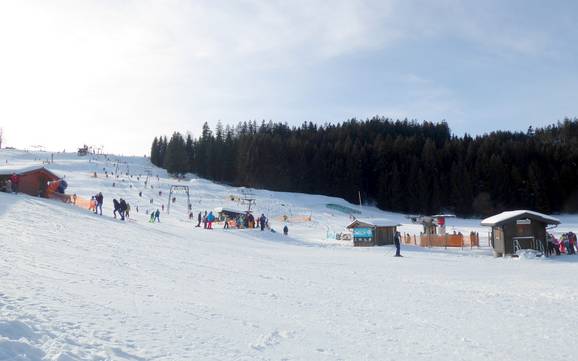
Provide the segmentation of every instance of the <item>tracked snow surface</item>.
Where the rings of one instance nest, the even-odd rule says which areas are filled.
[[[410,246],[402,247],[403,258],[393,258],[393,247],[353,248],[349,241],[329,241],[327,235],[342,231],[351,218],[326,204],[360,209],[338,198],[255,190],[256,212],[269,215],[271,227],[279,232],[284,225],[282,215],[289,215],[289,236],[266,231],[194,228],[196,221],[189,220],[185,197],[180,192],[169,213],[161,212],[160,223],[150,224],[145,213],[167,202],[170,183],[191,186],[192,211],[196,213],[218,207],[245,208],[232,199],[243,194],[242,190],[192,177],[178,182],[143,158],[117,157],[92,159],[71,154],[55,154],[55,163],[46,166],[69,181],[67,192],[87,198],[101,190],[105,196],[104,216],[98,216],[69,204],[24,195],[0,194],[0,360],[169,360],[576,360],[578,353],[574,346],[578,332],[578,256],[563,256],[547,259],[493,258],[487,246],[472,250],[423,249]],[[0,150],[0,167],[35,166],[50,157],[49,153]],[[363,206],[358,217],[388,219],[402,224],[401,232],[418,233],[420,228],[401,215]],[[488,229],[480,226],[478,220],[449,219],[449,231],[479,231],[485,244]],[[112,217],[112,198],[124,197],[132,206],[132,219],[126,223]],[[562,224],[556,231],[578,230],[574,216],[561,216]],[[115,171],[114,159],[120,159],[119,178],[106,178],[102,170]],[[153,189],[144,188],[145,171],[150,170]]]

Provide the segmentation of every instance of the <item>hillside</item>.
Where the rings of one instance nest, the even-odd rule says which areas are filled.
[[[340,232],[349,221],[349,215],[327,208],[327,203],[360,209],[342,199],[313,195],[253,190],[257,213],[266,213],[274,230],[282,229],[282,215],[290,216],[289,235],[255,230],[203,230],[190,221],[184,196],[179,193],[170,213],[162,212],[160,223],[150,224],[145,213],[167,202],[169,184],[190,185],[193,213],[220,207],[244,208],[230,197],[244,194],[241,190],[194,177],[179,181],[167,177],[166,173],[142,158],[95,158],[55,153],[55,163],[46,166],[69,181],[67,192],[86,198],[100,190],[105,195],[104,216],[98,216],[74,206],[29,196],[0,193],[0,360],[169,360],[489,360],[571,360],[576,352],[567,344],[578,320],[578,293],[572,280],[578,269],[578,257],[567,256],[549,259],[494,259],[487,247],[471,250],[424,249],[408,246],[403,247],[404,258],[393,258],[393,247],[353,248],[349,242],[327,240],[327,234]],[[38,164],[51,154],[0,150],[1,168]],[[402,223],[401,232],[417,233],[420,227],[410,224],[405,216],[363,206],[361,216],[386,218]],[[133,209],[131,220],[124,223],[112,217],[112,198],[125,197]],[[488,232],[476,220],[451,219],[448,230]],[[557,231],[576,230],[575,216],[563,216],[563,225]],[[115,171],[118,159],[121,178],[104,177],[103,169]],[[143,174],[150,170],[153,189],[145,188]]]

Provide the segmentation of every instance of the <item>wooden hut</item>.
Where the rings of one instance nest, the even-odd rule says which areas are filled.
[[[547,254],[547,249],[546,230],[549,225],[559,225],[561,221],[556,218],[537,212],[526,210],[515,210],[501,213],[485,219],[480,224],[491,227],[490,241],[496,256],[515,255],[518,250],[527,249],[531,249],[539,252],[543,254]]]
[[[10,168],[0,168],[0,184],[5,184],[10,177],[14,173],[20,176],[19,187],[19,192],[35,196],[47,197],[48,183],[59,180],[61,178],[49,170],[41,166],[32,166],[34,167]]]
[[[367,219],[365,220],[357,219],[350,224],[345,228],[352,230],[353,234],[353,243],[355,247],[379,246],[383,245],[394,244],[394,236],[397,228],[401,224],[384,219]]]

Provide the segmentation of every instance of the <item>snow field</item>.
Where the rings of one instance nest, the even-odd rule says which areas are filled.
[[[91,178],[92,171],[112,166],[110,162],[59,154],[50,169],[65,175],[70,185],[68,191],[86,197],[101,190],[105,197],[104,217],[97,216],[76,207],[45,199],[0,193],[0,360],[460,360],[574,360],[576,353],[571,347],[578,319],[578,295],[574,278],[578,269],[578,258],[566,257],[547,259],[494,259],[487,248],[471,251],[403,247],[404,259],[393,258],[393,247],[353,248],[345,242],[325,241],[326,230],[340,231],[348,221],[347,215],[330,211],[324,204],[337,203],[354,207],[341,200],[322,196],[256,191],[257,211],[266,211],[272,218],[289,210],[312,215],[313,222],[290,224],[290,237],[253,230],[201,230],[188,220],[186,206],[180,194],[170,214],[162,213],[160,224],[149,224],[143,211],[152,197],[156,207],[168,200],[166,174],[138,158],[125,158],[132,173],[150,169],[161,178],[150,191],[129,178],[112,185],[112,178]],[[218,206],[235,207],[226,197],[239,191],[198,178],[185,183],[192,186],[193,212]],[[112,198],[123,196],[132,206],[134,220],[124,223],[112,218]],[[0,161],[7,158],[11,167],[18,163],[26,165],[45,155],[1,150]],[[387,218],[404,223],[402,232],[416,230],[403,216],[363,207],[363,216]],[[450,225],[463,232],[485,231],[478,220],[450,220]],[[559,231],[573,227],[571,216],[564,216]],[[282,225],[272,222],[273,228],[281,229]],[[137,204],[142,212],[133,212]]]

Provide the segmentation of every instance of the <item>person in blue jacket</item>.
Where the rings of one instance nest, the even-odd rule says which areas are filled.
[[[207,229],[214,229],[212,228],[212,224],[215,220],[215,217],[212,212],[211,210],[207,216]]]

